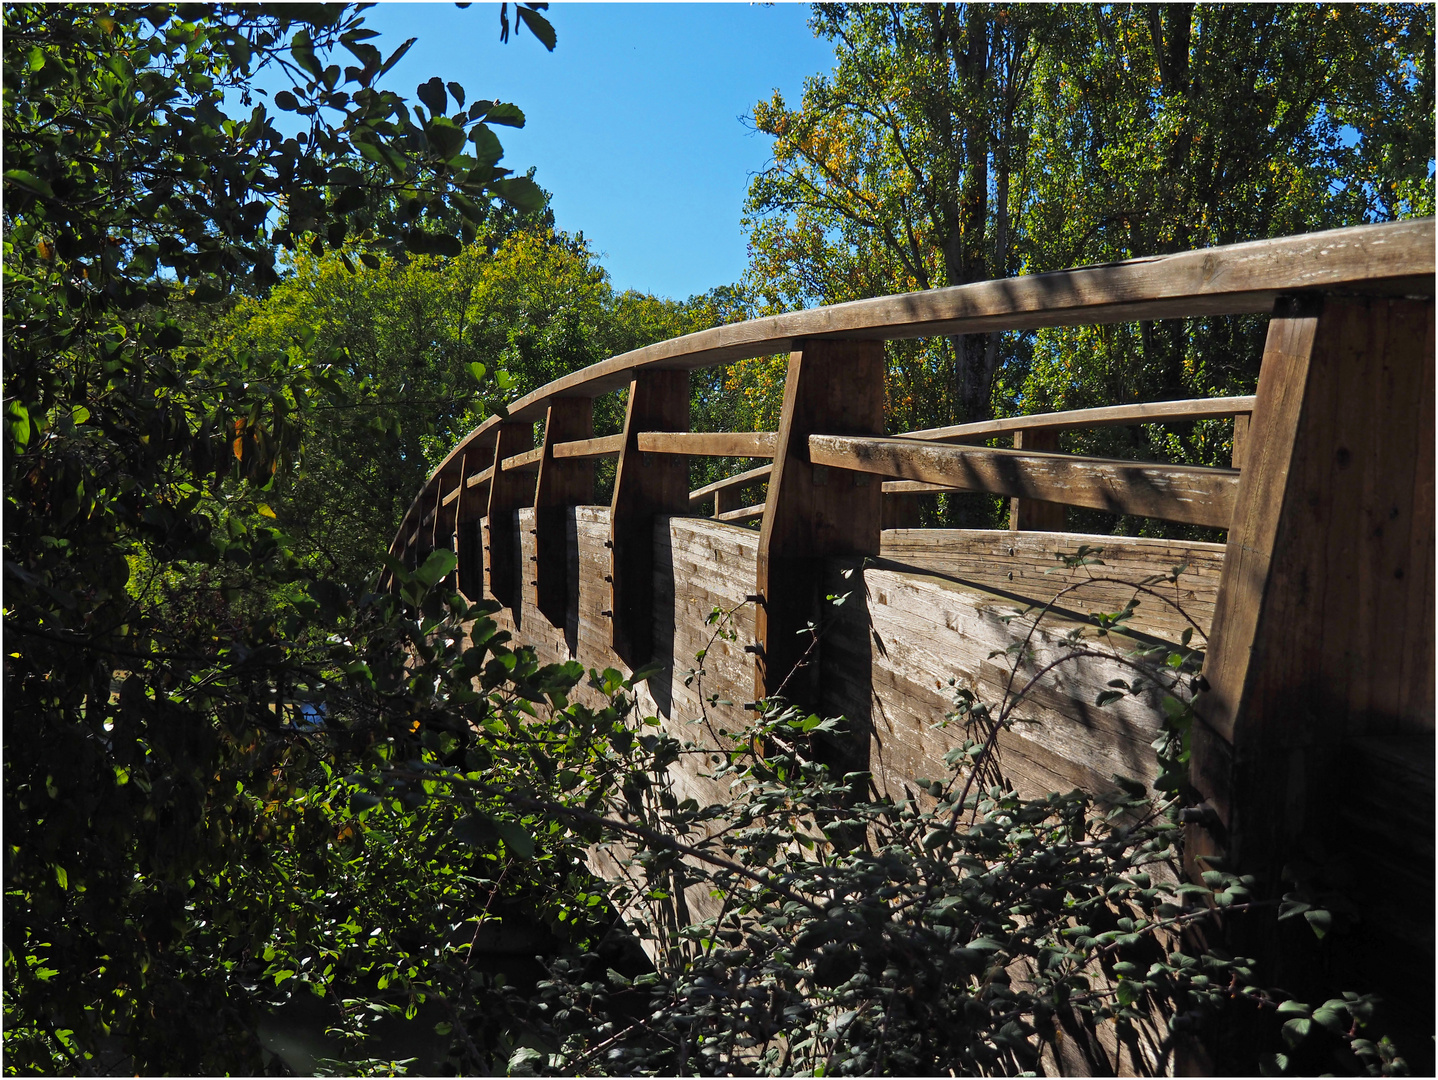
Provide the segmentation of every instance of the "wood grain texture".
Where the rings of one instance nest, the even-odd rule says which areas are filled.
[[[815,435],[810,438],[810,459],[820,464],[998,494],[1226,529],[1232,516],[1239,473],[1235,470],[1153,464],[1061,454],[951,445],[904,439]]]
[[[1235,469],[1242,469],[1246,458],[1251,426],[1251,412],[1236,414],[1233,419],[1234,425],[1232,439],[1231,467]]]
[[[1062,533],[1020,533],[985,530],[929,529],[895,529],[882,532],[879,565],[900,571],[928,573],[973,588],[985,590],[1021,606],[1031,602],[1047,603],[1064,590],[1070,590],[1057,602],[1058,613],[1072,621],[1084,621],[1097,614],[1121,611],[1131,598],[1139,601],[1129,627],[1138,633],[1174,643],[1188,626],[1195,626],[1194,644],[1201,647],[1210,631],[1225,551],[1223,544],[1144,538]],[[1151,586],[1152,593],[1139,593],[1129,584],[1156,574],[1165,574],[1179,566],[1185,567],[1177,582]],[[1074,554],[1082,546],[1099,549],[1100,564],[1067,568],[1060,557]]]
[[[882,487],[863,473],[811,464],[811,446],[815,431],[861,435],[883,431],[884,359],[881,342],[823,342],[810,342],[790,357],[774,464],[769,483],[759,542],[755,591],[763,598],[759,611],[755,695],[758,699],[783,692],[793,701],[805,703],[814,696],[817,668],[813,664],[791,679],[809,643],[799,633],[820,615],[819,561],[826,556],[878,554]]]
[[[641,452],[716,457],[773,458],[777,436],[776,432],[656,432],[643,432],[638,435],[638,446]]]
[[[567,511],[571,506],[592,503],[594,495],[594,471],[592,458],[583,457],[559,458],[554,454],[554,445],[589,438],[593,427],[593,400],[589,398],[561,398],[552,402],[548,411],[535,497],[536,558],[535,567],[536,605],[553,625],[565,625],[573,594],[569,586],[567,530],[572,527],[572,516]]]
[[[944,755],[967,737],[963,725],[943,723],[953,706],[954,686],[967,687],[996,710],[1011,682],[1006,659],[989,657],[1027,634],[1033,619],[1011,617],[1026,604],[936,576],[837,558],[828,565],[827,587],[850,592],[850,598],[834,611],[824,642],[822,658],[825,713],[868,717],[872,733],[870,768],[879,790],[903,798],[905,784],[917,789],[919,780],[945,774]],[[1127,698],[1101,709],[1091,704],[1110,679],[1125,675],[1115,660],[1095,656],[1064,664],[1043,678],[1015,712],[1016,722],[999,746],[1004,774],[1028,796],[1077,786],[1100,794],[1113,790],[1114,773],[1148,781],[1156,774],[1156,759],[1151,744],[1162,726],[1156,700]],[[1033,661],[1022,664],[1012,687],[1023,687],[1041,667],[1068,651],[1062,636],[1079,624],[1050,614],[1035,633]]]
[[[624,435],[621,433],[613,435],[589,438],[556,443],[552,449],[554,457],[563,459],[576,458],[598,458],[616,456],[621,452],[624,442]]]
[[[765,514],[765,504],[755,504],[716,513],[715,519],[720,521],[734,523],[741,523],[761,519]]]
[[[530,450],[501,459],[501,471],[536,471],[540,466],[544,452],[543,447],[537,447]],[[557,399],[561,400],[577,400],[575,399]]]
[[[487,492],[470,487],[465,481],[456,486],[457,503],[455,508],[456,526],[457,583],[461,593],[472,601],[483,600],[485,575],[484,528],[483,520],[487,510]],[[490,442],[471,447],[461,459],[460,477],[467,477],[481,466],[490,466],[495,444]]]
[[[793,350],[801,340],[817,337],[891,339],[1154,319],[1269,312],[1278,296],[1299,291],[1343,289],[1394,295],[1434,295],[1434,224],[1432,218],[1349,228],[1009,279],[853,302],[714,328],[619,355],[543,386],[509,406],[511,421],[539,420],[553,396],[594,396],[624,387],[638,371],[649,369],[692,369]],[[459,443],[449,457],[456,458],[462,446],[490,431],[502,421],[491,416]],[[406,536],[414,527],[407,514],[397,533]]]
[[[1051,432],[1226,417],[1252,411],[1254,396],[1229,397],[1140,403],[1001,418],[904,433],[904,437],[938,441],[981,441],[994,437],[1023,432]]]
[[[619,459],[611,508],[612,575],[612,643],[614,651],[635,669],[647,663],[653,648],[653,599],[654,547],[652,539],[655,517],[684,512],[688,507],[687,458],[681,455],[642,453],[639,448],[639,433],[661,431],[686,432],[689,426],[690,382],[687,371],[651,371],[638,374],[629,388],[625,425],[625,444]]]
[[[1009,529],[1014,530],[1045,531],[1061,532],[1065,530],[1067,509],[1063,504],[1030,498],[1012,498],[1010,502]],[[1047,452],[1059,452],[1059,430],[1044,428],[1017,429],[1013,433],[1013,450]]]
[[[493,474],[485,516],[486,596],[514,609],[520,604],[521,565],[515,530],[514,512],[532,503],[534,495],[533,479],[523,473],[499,469]],[[533,426],[526,423],[502,424],[495,435],[494,460],[499,461],[531,446],[533,441]]]
[[[690,494],[691,506],[703,502],[709,497],[718,493],[748,486],[768,479],[772,472],[772,465],[764,465],[734,475],[694,490]]]
[[[1284,861],[1306,835],[1343,850],[1336,816],[1352,789],[1344,741],[1374,737],[1426,737],[1433,731],[1433,519],[1433,305],[1427,301],[1331,297],[1284,302],[1270,325],[1236,514],[1229,541],[1205,673],[1210,689],[1198,699],[1204,725],[1194,730],[1193,781],[1219,812],[1227,835],[1213,839],[1233,863],[1276,883]],[[1393,787],[1385,797],[1401,808],[1410,793]],[[1361,848],[1349,847],[1348,857],[1367,858]]]

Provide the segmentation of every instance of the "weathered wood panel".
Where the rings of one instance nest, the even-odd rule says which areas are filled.
[[[864,566],[861,560],[833,560],[827,588],[850,597],[833,611],[833,619],[821,643],[820,677],[826,712],[844,714],[856,729],[867,725],[872,736],[869,767],[879,790],[902,796],[904,785],[945,774],[944,755],[966,737],[961,725],[946,726],[945,717],[953,708],[953,685],[969,688],[997,714],[1008,690],[1020,691],[1041,667],[1071,652],[1060,639],[1076,625],[1071,619],[1046,617],[1033,635],[1033,662],[1022,664],[1012,682],[1007,661],[989,658],[1029,632],[1033,619],[1004,619],[1023,606],[997,595],[937,576]],[[1022,793],[1033,795],[1079,787],[1098,792],[1112,791],[1114,773],[1149,781],[1157,774],[1153,742],[1162,726],[1155,701],[1126,699],[1101,709],[1092,704],[1109,680],[1133,674],[1114,660],[1088,657],[1067,662],[1042,678],[1013,715],[1019,719],[999,743],[1003,772]]]
[[[671,432],[649,431],[638,434],[638,446],[641,452],[691,455],[696,456],[770,458],[774,456],[777,437],[776,432]]]
[[[865,438],[814,434],[809,438],[809,457],[813,463],[1024,499],[1031,499],[1211,527],[1227,528],[1232,515],[1239,473],[1231,469],[1156,464],[1062,454],[933,443],[904,438]]]
[[[1115,577],[1134,582],[1188,564],[1177,583],[1150,586],[1159,596],[1139,594],[1136,612],[1129,624],[1136,632],[1175,642],[1191,619],[1197,627],[1193,644],[1201,645],[1211,626],[1225,549],[1223,544],[1130,537],[1101,536],[1067,533],[1024,533],[983,530],[886,529],[881,536],[881,565],[898,570],[921,571],[946,577],[960,584],[993,592],[1018,605],[1030,599],[1045,603],[1069,586],[1082,585],[1058,602],[1058,613],[1075,620],[1120,610],[1136,593],[1132,587],[1094,579]],[[1083,545],[1102,549],[1102,564],[1068,569],[1057,556],[1074,553]]]

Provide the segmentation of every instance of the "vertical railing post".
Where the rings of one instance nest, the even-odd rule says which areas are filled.
[[[714,516],[717,520],[721,515],[741,508],[739,497],[742,489],[732,487],[730,488],[721,488],[715,492],[715,503]]]
[[[1230,464],[1232,468],[1242,469],[1247,455],[1247,448],[1251,425],[1252,413],[1240,413],[1233,416],[1233,430],[1231,460]]]
[[[1199,855],[1219,852],[1274,894],[1282,891],[1282,869],[1304,837],[1317,838],[1328,852],[1343,848],[1341,819],[1356,749],[1364,737],[1412,738],[1413,753],[1431,759],[1434,706],[1434,457],[1433,426],[1434,310],[1432,300],[1310,296],[1280,300],[1270,325],[1204,669],[1207,687],[1196,703],[1191,769],[1194,785],[1213,809],[1207,828],[1191,827],[1189,849]],[[1350,850],[1347,856],[1367,859],[1367,851]]]
[[[654,525],[656,517],[688,513],[688,456],[646,453],[639,452],[636,438],[641,431],[688,431],[690,402],[689,373],[684,370],[642,370],[631,381],[626,411],[625,440],[618,464],[611,508],[611,595],[612,641],[615,653],[634,669],[651,661],[653,647],[654,601]]]
[[[1010,500],[1009,529],[1031,531],[1065,531],[1067,509],[1064,505],[1034,499],[1014,498]],[[1047,430],[1019,430],[1013,434],[1013,449],[1046,452],[1059,452],[1059,432]]]
[[[780,694],[799,704],[816,702],[815,663],[806,663],[802,674],[795,673],[813,639],[801,631],[823,621],[822,564],[826,556],[878,554],[880,540],[882,484],[876,476],[810,464],[808,439],[811,434],[879,435],[883,434],[884,350],[882,341],[804,341],[791,355],[772,472],[770,476],[758,551],[756,592],[761,599],[756,621],[757,632],[756,697]]]
[[[456,502],[455,518],[457,570],[459,591],[472,602],[484,597],[484,574],[487,561],[484,556],[484,521],[488,499],[488,491],[469,487],[469,478],[493,463],[494,444],[492,440],[482,445],[472,445],[463,452],[459,482],[459,496]]]
[[[568,571],[567,512],[570,507],[590,502],[593,498],[594,470],[592,459],[556,458],[553,453],[554,444],[588,438],[593,434],[593,398],[555,398],[548,407],[544,440],[544,449],[535,490],[536,568],[536,606],[554,626],[562,628],[566,625],[570,600]]]
[[[531,504],[534,496],[534,481],[531,474],[521,471],[506,471],[501,467],[504,458],[533,449],[533,426],[528,423],[504,423],[496,428],[493,472],[490,487],[485,527],[486,562],[488,571],[487,595],[508,607],[517,619],[520,613],[522,596],[522,576],[514,526],[514,511]]]

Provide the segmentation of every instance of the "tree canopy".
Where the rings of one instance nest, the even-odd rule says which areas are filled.
[[[797,107],[777,95],[754,106],[754,125],[773,140],[773,162],[751,185],[748,207],[754,253],[747,282],[759,310],[769,311],[1155,254],[1433,212],[1431,122],[1433,113],[1432,8],[1407,5],[928,5],[890,6],[818,4],[811,25],[836,45],[836,68],[810,78]],[[1257,371],[1257,320],[1238,325],[1180,321],[1140,327],[981,337],[890,348],[890,412],[898,428],[946,424],[1006,413],[1252,390]],[[1147,449],[1208,462],[1217,448],[1169,445],[1161,433]]]

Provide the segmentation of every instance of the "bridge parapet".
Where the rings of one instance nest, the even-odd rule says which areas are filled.
[[[680,688],[713,607],[736,607],[740,641],[711,653],[712,679],[730,705],[777,692],[817,709],[845,713],[861,736],[851,749],[886,788],[904,783],[953,743],[931,726],[947,703],[947,679],[993,682],[986,655],[1014,640],[1001,611],[1053,596],[1037,572],[1055,548],[1102,543],[1106,557],[1152,573],[1188,560],[1183,606],[1209,637],[1191,779],[1213,812],[1189,836],[1190,853],[1221,853],[1277,888],[1284,863],[1306,838],[1371,861],[1368,926],[1388,925],[1397,917],[1381,883],[1420,871],[1431,895],[1434,697],[1434,222],[1428,219],[1320,233],[845,304],[721,327],[617,356],[536,390],[475,429],[437,469],[406,515],[392,552],[411,564],[437,545],[457,548],[461,590],[504,602],[520,639],[589,665],[637,668],[655,658],[669,666],[650,703],[673,723],[699,715]],[[1244,313],[1271,315],[1257,393],[1250,397],[1128,405],[884,435],[883,339]],[[1103,785],[1116,770],[1151,780],[1157,713],[1134,702],[1131,715],[1091,709],[1103,670],[1055,676],[1003,749],[1029,790]],[[1222,470],[1059,454],[1055,433],[1079,427],[1233,416],[1233,462]],[[770,433],[690,433],[687,370],[791,351],[780,430]],[[1186,544],[1064,534],[1065,506],[1089,507],[1226,529],[1227,544]],[[913,496],[932,491],[979,491],[1011,498],[1010,532],[911,529]],[[1402,837],[1350,812],[1355,774],[1391,775],[1400,762],[1389,817],[1428,825]],[[1432,968],[1431,926],[1420,950],[1359,943],[1350,962],[1383,982],[1407,961]],[[769,462],[690,493],[686,460],[694,455],[738,456]],[[629,387],[625,432],[596,439],[583,421],[593,396]],[[613,504],[594,509],[581,464],[606,455],[618,458]],[[801,667],[805,626],[832,622],[816,661]],[[1139,630],[1171,641],[1180,627],[1158,615]],[[855,597],[832,620],[824,598],[839,590]],[[548,414],[543,445],[531,447],[529,426]],[[1080,600],[1064,619],[1093,613]],[[763,484],[763,502],[738,497]],[[711,521],[683,516],[711,505]],[[1011,435],[1012,449],[985,445]]]

